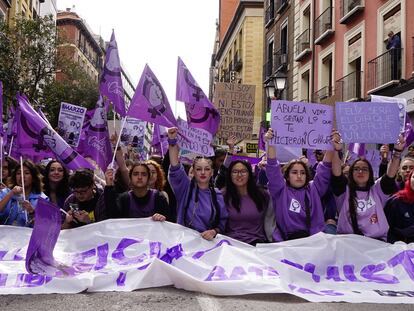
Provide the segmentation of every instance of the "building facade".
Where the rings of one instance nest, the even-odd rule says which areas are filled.
[[[9,19],[9,11],[11,7],[11,1],[9,0],[0,0],[0,22],[7,22]]]
[[[20,14],[22,16],[28,19],[34,19],[38,17],[39,15],[40,9],[40,5],[46,0],[11,0],[11,5],[9,13],[9,24],[13,24],[13,20],[16,16]]]
[[[59,46],[58,53],[63,53],[81,66],[86,73],[95,81],[99,81],[99,76],[103,66],[103,56],[104,54],[99,43],[95,38],[94,35],[84,20],[80,18],[77,14],[69,9],[57,13],[57,26],[59,37],[64,43]],[[64,78],[58,69],[56,79],[60,80]]]
[[[43,0],[43,3],[40,4],[40,16],[44,17],[45,16],[49,16],[51,15],[54,21],[55,20],[56,21],[58,9],[57,8],[57,0]]]
[[[218,28],[218,32],[213,59],[214,68],[210,71],[214,74],[214,78],[209,81],[229,82],[247,84],[256,86],[254,115],[253,138],[257,138],[263,113],[263,77],[262,73],[263,67],[263,0],[240,0],[230,22],[226,28],[220,26],[225,15],[222,11],[226,7],[230,13],[231,11],[226,5],[222,4],[227,1],[220,1],[220,16]],[[220,32],[227,28],[225,34]],[[234,2],[229,1],[230,5]]]

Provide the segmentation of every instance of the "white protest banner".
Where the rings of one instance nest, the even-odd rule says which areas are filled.
[[[335,106],[337,126],[342,138],[345,143],[381,143],[385,144],[394,143],[397,141],[400,131],[399,106],[395,103],[359,102],[337,102]]]
[[[84,121],[85,116],[87,109],[83,107],[74,105],[68,103],[62,102],[59,114],[58,123],[58,133],[70,146],[74,147],[78,147],[81,132]]]
[[[255,105],[255,85],[250,85],[234,83],[216,83],[214,97],[213,101],[221,117],[219,132],[215,136],[226,139],[235,135],[238,140],[245,139],[250,139],[253,131],[253,125]]]
[[[212,242],[201,238],[200,233],[176,224],[156,222],[148,219],[112,219],[61,232],[53,253],[55,260],[61,263],[56,274],[44,275],[29,274],[25,269],[25,255],[32,229],[20,227],[0,226],[0,294],[78,293],[86,290],[90,292],[107,291],[131,291],[135,289],[170,285],[187,290],[217,295],[238,295],[256,293],[290,293],[311,301],[325,302],[334,301],[387,303],[414,303],[414,244],[397,243],[393,245],[357,235],[327,235],[322,233],[306,238],[274,244],[260,244],[256,248],[219,234]]]
[[[214,150],[211,144],[213,138],[211,133],[205,130],[197,128],[190,128],[187,122],[179,118],[178,118],[177,122],[180,134],[177,138],[181,150],[185,150],[195,154],[204,156],[208,157],[210,156],[214,156]]]
[[[333,108],[328,105],[299,102],[293,102],[279,100],[271,102],[271,126],[275,133],[274,137],[270,143],[272,144],[310,149],[314,149],[331,150],[333,147],[330,139],[333,123]]]

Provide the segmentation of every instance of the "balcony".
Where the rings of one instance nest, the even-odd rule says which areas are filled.
[[[243,64],[243,63],[239,54],[239,51],[236,51],[236,52],[233,59],[233,70],[236,71],[240,72],[241,68],[242,70]]]
[[[372,60],[368,62],[368,71],[367,84],[368,94],[374,93],[382,89],[398,84],[401,77],[401,57],[403,49],[391,49],[379,56]]]
[[[275,6],[276,8],[276,13],[280,13],[287,7],[289,0],[275,0],[276,4]]]
[[[353,17],[359,13],[357,12],[363,11],[365,6],[364,0],[341,0],[340,5],[340,10],[341,14],[339,22],[342,24],[346,24]]]
[[[333,95],[333,91],[332,87],[328,86],[325,86],[313,94],[313,102],[318,103],[319,103]]]
[[[263,81],[265,81],[269,79],[272,74],[273,66],[273,59],[270,60],[269,60],[264,64],[263,73]]]
[[[362,98],[361,94],[362,86],[362,71],[355,71],[336,81],[335,93],[337,97],[337,101],[345,102],[348,101],[356,101]]]
[[[223,70],[222,77],[221,75],[220,82],[230,82],[230,72],[227,70]]]
[[[266,9],[265,14],[265,28],[269,27],[272,22],[273,22],[275,15],[274,5],[274,1],[273,0],[269,0],[269,5]]]
[[[274,65],[275,63],[274,69],[274,73],[278,72],[279,71],[285,71],[287,70],[288,60],[288,56],[287,54],[282,52],[282,49],[279,49],[274,55]]]
[[[296,39],[295,61],[299,61],[311,52],[310,43],[310,31],[311,30],[307,29]]]
[[[327,38],[331,36],[334,32],[332,22],[332,7],[329,7],[316,19],[314,24],[315,28],[315,44],[320,44]]]

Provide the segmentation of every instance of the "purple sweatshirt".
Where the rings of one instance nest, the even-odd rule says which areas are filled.
[[[196,187],[193,188],[192,195],[186,215],[186,223],[184,223],[184,210],[188,200],[188,195],[191,182],[186,174],[183,166],[180,164],[176,166],[170,166],[169,170],[168,179],[177,200],[177,223],[201,232],[211,229],[215,229],[211,226],[215,218],[214,208],[209,189],[199,189],[198,203],[195,203]],[[228,215],[224,202],[222,194],[218,189],[215,189],[220,212],[220,219],[218,227],[223,234],[225,227]]]
[[[331,163],[325,162],[320,162],[317,167],[314,179],[305,187],[298,189],[288,186],[282,174],[280,164],[276,159],[268,159],[266,170],[267,176],[269,181],[268,188],[272,198],[277,224],[281,232],[275,231],[273,237],[275,241],[282,241],[286,239],[289,234],[293,234],[300,231],[307,231],[306,221],[305,200],[305,196],[309,198],[310,216],[311,221],[310,223],[309,234],[312,235],[317,233],[323,231],[325,224],[321,198],[327,191],[330,183],[331,171]]]
[[[370,189],[369,191],[356,191],[357,199],[357,216],[358,226],[363,235],[369,237],[380,239],[385,241],[387,237],[387,233],[389,228],[387,220],[383,209],[389,196],[384,193],[381,187],[381,176]],[[354,233],[351,220],[349,214],[349,189],[347,185],[345,192],[339,196],[335,196],[335,200],[338,208],[340,208],[338,221],[337,232],[339,234],[349,234]]]

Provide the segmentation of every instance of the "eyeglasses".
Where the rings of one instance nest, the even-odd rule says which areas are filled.
[[[231,173],[233,176],[241,175],[239,176],[246,176],[248,174],[248,170],[244,169],[240,170],[232,170]]]
[[[73,188],[73,193],[76,194],[83,195],[87,193],[91,188],[92,187],[86,187],[88,188],[74,189]]]
[[[354,167],[354,172],[358,172],[367,173],[369,172],[369,168],[367,167]]]

